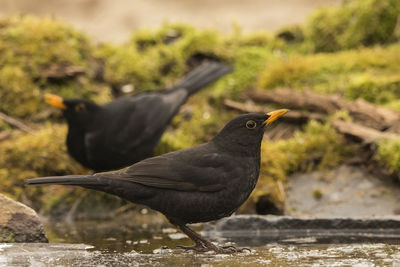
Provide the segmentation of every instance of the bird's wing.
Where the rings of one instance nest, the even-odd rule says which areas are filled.
[[[108,120],[108,126],[106,130],[107,134],[107,139],[111,142],[110,147],[117,147],[124,150],[129,151],[133,148],[143,143],[146,139],[161,135],[171,119],[178,111],[181,104],[187,95],[187,92],[181,91],[170,95],[166,95],[158,93],[145,93],[121,100],[120,103],[114,103],[108,107],[110,116]],[[126,108],[120,108],[122,103]],[[125,140],[130,140],[128,144]]]
[[[229,166],[229,161],[224,160],[224,156],[217,153],[197,153],[188,149],[170,153],[160,156],[146,159],[120,171],[112,172],[111,178],[127,180],[144,185],[152,187],[177,190],[182,191],[191,191],[214,192],[219,191],[225,188],[223,181],[235,170],[234,166]],[[98,175],[107,176],[108,172],[96,174]],[[190,152],[182,154],[183,151]]]

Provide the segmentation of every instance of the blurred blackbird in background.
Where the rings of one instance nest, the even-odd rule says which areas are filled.
[[[232,67],[214,62],[205,62],[185,76],[180,82],[168,90],[145,92],[120,98],[101,106],[84,99],[63,99],[57,95],[46,94],[46,102],[51,105],[62,109],[68,124],[67,146],[69,154],[76,160],[84,166],[95,171],[102,171],[118,169],[134,163],[153,155],[154,150],[171,120],[179,111],[180,107],[185,103],[189,96],[228,73],[233,71]]]
[[[192,230],[186,224],[215,220],[231,215],[247,199],[257,183],[260,167],[260,148],[265,126],[284,115],[288,110],[278,110],[265,114],[252,113],[239,116],[230,121],[211,141],[191,148],[172,152],[159,156],[146,159],[131,166],[117,171],[104,172],[91,175],[73,175],[36,178],[27,180],[29,185],[59,184],[64,185],[73,185],[105,192],[116,195],[132,202],[145,205],[164,214],[172,224],[176,225],[190,238],[196,243],[194,247],[181,247],[202,252],[213,250],[219,253],[231,253],[239,250],[233,247],[218,247]]]

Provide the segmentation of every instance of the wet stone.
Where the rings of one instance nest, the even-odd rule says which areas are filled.
[[[288,178],[286,195],[285,214],[296,217],[305,216],[321,217],[325,218],[352,217],[379,217],[399,214],[400,206],[400,190],[399,185],[390,180],[374,174],[364,167],[344,165],[330,170],[296,174]]]
[[[0,242],[48,242],[48,240],[44,233],[43,226],[38,216],[34,210],[21,203],[15,201],[5,196],[0,194]]]

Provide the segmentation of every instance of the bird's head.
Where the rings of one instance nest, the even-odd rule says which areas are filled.
[[[259,149],[264,133],[266,126],[273,122],[285,114],[290,110],[287,109],[281,109],[266,113],[268,114],[251,113],[238,116],[230,121],[226,125],[217,135],[214,139],[220,144],[225,146],[235,146],[231,148],[227,147],[227,149],[250,149],[254,146],[254,149]]]
[[[99,110],[100,107],[96,104],[90,101],[83,99],[63,99],[62,97],[52,94],[45,94],[45,101],[49,104],[62,110],[64,115],[69,123],[78,124],[86,124],[92,119],[95,112]]]

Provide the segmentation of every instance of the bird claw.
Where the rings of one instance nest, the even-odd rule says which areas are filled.
[[[242,252],[246,251],[251,252],[251,249],[246,247],[242,248],[238,248],[234,246],[230,245],[231,246],[225,246],[221,248],[225,249],[229,249],[233,251],[234,252]]]
[[[227,246],[221,247],[214,245],[213,244],[208,246],[204,244],[199,244],[195,246],[183,246],[179,245],[175,247],[188,251],[191,250],[191,251],[195,251],[201,253],[212,251],[213,251],[219,254],[230,254],[243,252],[246,250],[250,252],[252,251],[248,248],[237,248],[234,246]]]
[[[206,252],[210,250],[202,245],[190,246],[185,246],[179,245],[175,247],[188,251],[191,250],[198,252]]]
[[[193,250],[197,252],[204,252],[213,251],[217,253],[218,254],[231,254],[240,252],[244,252],[245,250],[252,251],[248,248],[235,248],[237,247],[231,245],[222,247],[218,246],[207,240],[203,238],[191,229],[182,223],[181,225],[179,225],[180,229],[190,238],[195,242],[195,246],[189,247],[181,246],[176,246],[185,250]]]
[[[215,247],[217,248],[213,250],[217,252],[217,253],[224,254],[228,254],[239,253],[243,252],[247,250],[247,251],[251,252],[250,248],[238,248],[234,246],[230,245],[231,246]]]

